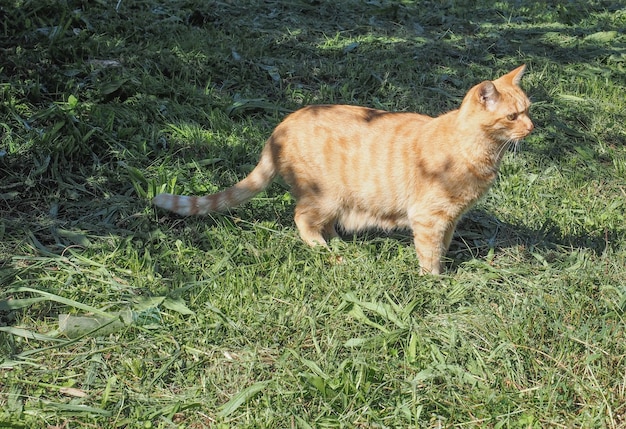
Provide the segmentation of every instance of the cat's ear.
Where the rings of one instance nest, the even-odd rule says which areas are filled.
[[[505,75],[502,78],[509,81],[511,83],[518,86],[525,71],[526,67],[526,65],[524,64]]]
[[[500,98],[500,94],[497,90],[493,82],[489,81],[485,81],[478,85],[477,92],[478,99],[479,103],[483,105],[487,110],[492,110]]]

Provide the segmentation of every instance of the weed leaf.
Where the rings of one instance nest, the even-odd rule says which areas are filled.
[[[74,413],[82,413],[95,414],[109,417],[113,414],[111,412],[103,409],[84,405],[76,404],[67,404],[45,401],[41,404],[43,409],[54,410],[58,410],[63,412]]]
[[[0,331],[9,333],[9,334],[20,337],[42,341],[65,341],[48,335],[41,334],[27,330],[22,328],[14,327],[0,327]]]
[[[611,41],[616,38],[618,34],[617,31],[601,31],[589,35],[584,38],[584,40],[596,43],[607,43]]]
[[[223,418],[230,416],[233,413],[242,405],[247,402],[260,392],[264,390],[270,382],[269,380],[266,381],[258,382],[248,387],[234,395],[229,401],[220,407],[220,410],[217,415]]]
[[[0,311],[8,311],[15,310],[28,307],[39,302],[47,300],[47,298],[41,297],[35,298],[13,299],[4,300],[0,301]]]
[[[60,236],[66,238],[75,244],[85,247],[91,246],[91,243],[87,236],[78,232],[66,230],[58,228],[55,232]]]
[[[191,315],[196,314],[188,308],[186,304],[182,298],[175,298],[167,297],[163,302],[163,306],[168,309],[179,313],[185,315]]]
[[[110,318],[112,314],[107,312],[91,306],[66,298],[47,292],[27,287],[17,287],[12,289],[7,292],[11,293],[28,292],[41,295],[50,301],[54,301],[65,305]]]

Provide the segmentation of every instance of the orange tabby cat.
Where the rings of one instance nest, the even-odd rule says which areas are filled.
[[[500,162],[507,147],[528,135],[534,128],[528,113],[530,102],[518,85],[526,66],[522,66],[493,81],[485,81],[470,89],[459,108],[435,118],[413,113],[394,113],[362,107],[341,105],[320,105],[306,107],[290,115],[276,127],[263,149],[258,164],[248,176],[230,188],[212,195],[196,197],[161,194],[154,197],[154,204],[182,215],[193,215],[227,210],[248,200],[268,186],[278,173],[282,176],[296,199],[295,222],[303,240],[310,245],[326,245],[326,240],[338,236],[335,227],[337,223],[348,232],[373,227],[387,229],[399,227],[412,229],[421,273],[440,274],[441,258],[445,255],[458,220],[488,189],[495,180]]]

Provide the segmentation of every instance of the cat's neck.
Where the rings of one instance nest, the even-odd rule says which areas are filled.
[[[498,169],[503,157],[506,152],[506,144],[497,140],[481,126],[477,126],[476,122],[468,119],[461,110],[453,110],[444,115],[446,120],[450,122],[456,131],[453,135],[455,140],[454,145],[456,152],[464,159],[470,170],[474,174],[479,178],[486,180],[493,180],[497,174]]]

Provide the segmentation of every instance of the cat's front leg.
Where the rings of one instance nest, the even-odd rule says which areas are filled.
[[[415,248],[420,265],[420,275],[429,274],[437,275],[441,274],[441,260],[445,253],[454,229],[453,223],[443,219],[422,219],[411,222]]]

